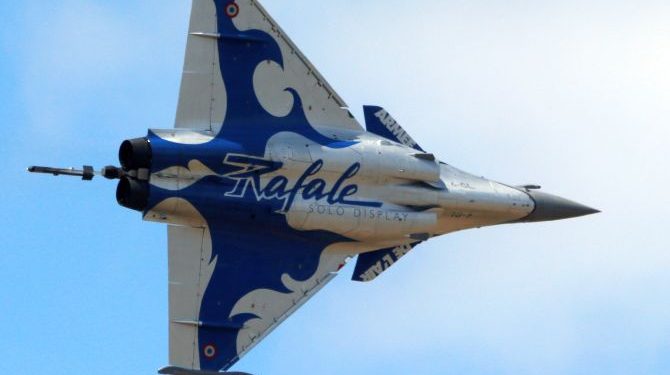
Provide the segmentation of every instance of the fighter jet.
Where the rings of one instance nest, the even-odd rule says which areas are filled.
[[[159,370],[162,375],[205,375],[227,370],[336,276],[347,262],[356,258],[353,280],[365,283],[374,280],[425,240],[457,231],[494,225],[566,219],[596,213],[595,209],[540,191],[539,185],[513,186],[476,176],[453,167],[420,146],[383,107],[364,106],[365,128],[351,115],[344,101],[256,0],[193,0],[184,67],[174,129],[149,129],[147,136],[122,141],[119,153],[120,167],[69,169],[30,167],[31,172],[80,176],[87,181],[97,175],[119,180],[115,198],[121,206],[141,212],[144,220],[168,225],[169,246],[169,366]]]

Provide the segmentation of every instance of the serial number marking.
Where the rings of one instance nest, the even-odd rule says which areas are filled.
[[[473,217],[473,214],[471,213],[467,213],[454,211],[450,213],[450,217],[453,218],[469,218]]]
[[[450,182],[450,185],[453,187],[459,187],[465,189],[472,190],[476,190],[475,188],[468,183],[464,182]]]

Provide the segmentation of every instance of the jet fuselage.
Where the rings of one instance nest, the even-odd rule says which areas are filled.
[[[198,216],[189,202],[206,200],[207,205],[216,207],[230,225],[255,225],[271,229],[274,214],[282,214],[290,226],[299,231],[326,231],[367,244],[359,247],[364,251],[416,242],[455,231],[517,221],[531,214],[535,207],[533,199],[524,189],[513,187],[466,173],[438,160],[432,155],[370,133],[352,134],[330,134],[332,142],[324,145],[292,132],[279,132],[268,141],[263,155],[252,155],[240,146],[226,139],[225,134],[214,137],[205,132],[172,130],[152,130],[147,138],[133,141],[137,143],[145,142],[151,153],[150,163],[134,162],[133,158],[142,159],[142,155],[127,154],[124,165],[148,170],[148,181],[139,183],[142,188],[126,193],[146,196],[138,199],[144,203],[132,208],[144,211],[149,208],[144,217],[148,220],[177,225],[191,223]],[[127,201],[137,201],[138,197],[127,197]]]

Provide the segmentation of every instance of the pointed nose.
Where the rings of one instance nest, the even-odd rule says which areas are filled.
[[[537,222],[558,220],[578,217],[598,213],[601,211],[557,196],[542,192],[531,190],[526,193],[528,193],[535,203],[535,208],[533,212],[521,221],[526,222]]]

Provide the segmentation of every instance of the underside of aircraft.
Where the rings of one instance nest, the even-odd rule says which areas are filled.
[[[146,136],[123,141],[119,151],[120,167],[69,169],[30,167],[32,172],[80,176],[88,180],[97,175],[118,180],[117,199],[120,205],[141,212],[145,220],[169,225],[169,365],[159,373],[177,375],[207,375],[228,369],[338,274],[346,263],[356,258],[353,281],[371,282],[424,241],[455,231],[501,224],[555,220],[596,213],[592,208],[539,191],[539,185],[513,186],[469,174],[444,162],[418,144],[383,107],[365,106],[365,128],[350,114],[347,105],[256,0],[193,0],[184,67],[174,129],[151,129]]]

